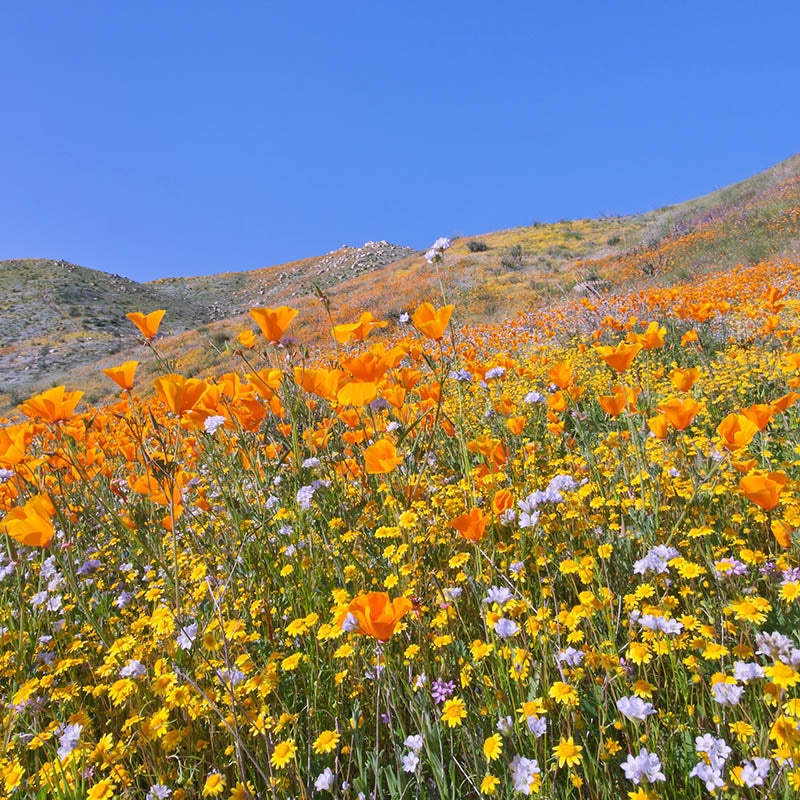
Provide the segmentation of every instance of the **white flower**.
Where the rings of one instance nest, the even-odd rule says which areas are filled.
[[[419,757],[415,751],[410,751],[402,757],[402,767],[404,772],[411,773],[415,772],[419,763]]]
[[[644,701],[640,698],[634,695],[634,696],[620,698],[617,702],[617,709],[626,717],[631,720],[644,721],[648,715],[656,713],[652,704]]]
[[[342,630],[346,633],[358,630],[359,626],[358,619],[350,612],[348,612],[342,622],[341,626]]]
[[[172,794],[172,790],[162,784],[156,784],[151,786],[144,800],[167,800]]]
[[[494,625],[494,631],[500,638],[505,639],[513,637],[519,630],[517,623],[512,620],[505,618],[499,618]]]
[[[706,788],[709,792],[713,792],[724,785],[721,769],[717,769],[703,761],[701,761],[694,767],[690,773],[690,777],[697,777],[705,783]]]
[[[734,677],[737,681],[746,682],[766,676],[763,669],[758,663],[751,663],[740,661],[734,663]]]
[[[529,730],[537,739],[542,737],[547,732],[547,721],[545,717],[540,717],[533,715],[526,718],[526,722]]]
[[[403,745],[413,752],[418,752],[424,747],[424,740],[422,735],[418,734],[416,735],[410,735],[404,740]]]
[[[226,420],[225,416],[215,415],[207,417],[204,421],[204,428],[207,433],[213,435],[219,428],[225,424]]]
[[[140,677],[146,674],[146,668],[141,662],[135,659],[131,659],[119,672],[120,676],[124,678],[136,677]]]
[[[755,757],[753,762],[748,761],[744,761],[741,773],[741,779],[744,784],[750,788],[763,785],[764,781],[767,777],[770,769],[771,763],[769,759],[761,757]]]
[[[661,763],[658,755],[648,752],[645,748],[641,748],[639,754],[635,757],[629,754],[626,760],[621,766],[627,779],[638,785],[644,778],[650,783],[666,780],[665,776],[661,770]]]
[[[193,623],[181,628],[177,636],[177,644],[180,649],[185,650],[190,650],[197,636],[198,631],[198,627],[197,623]]]
[[[68,755],[76,749],[79,743],[83,726],[77,723],[65,725],[59,737],[59,747],[57,751],[59,758],[63,760]]]
[[[507,716],[499,718],[496,727],[499,732],[503,735],[510,735],[513,731],[513,720],[511,716],[507,715]]]
[[[529,759],[516,755],[509,766],[514,786],[514,790],[523,794],[523,795],[530,796],[532,786],[536,777],[541,771],[536,759]]]
[[[512,599],[513,595],[512,591],[506,587],[499,587],[493,586],[488,590],[486,598],[482,601],[487,604],[492,604],[496,603],[502,607],[504,605]]]
[[[734,706],[739,704],[742,695],[744,691],[744,687],[733,684],[722,682],[717,682],[712,688],[712,692],[716,701],[722,705],[730,706]]]
[[[319,791],[331,791],[334,783],[334,775],[330,767],[328,767],[319,775],[318,775],[315,781],[315,788]]]

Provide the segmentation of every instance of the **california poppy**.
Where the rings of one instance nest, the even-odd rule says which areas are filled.
[[[133,388],[135,373],[139,363],[138,361],[128,361],[119,366],[101,370],[122,389],[127,391]]]
[[[379,440],[366,449],[364,455],[367,474],[385,474],[394,470],[403,461],[402,457],[397,455],[397,451],[395,445],[389,440],[384,438]]]
[[[132,312],[125,315],[137,328],[146,340],[150,340],[155,337],[159,328],[162,319],[167,310],[157,310],[145,315],[140,312]]]
[[[625,372],[630,366],[633,360],[642,349],[642,345],[638,343],[631,343],[622,341],[615,347],[599,345],[595,345],[595,349],[602,360],[609,366],[617,372]]]
[[[758,431],[758,427],[747,415],[736,413],[730,413],[722,420],[717,428],[717,432],[721,438],[723,446],[730,451],[736,451],[747,446]]]
[[[781,471],[767,473],[758,471],[745,476],[740,480],[739,485],[746,498],[763,509],[770,510],[776,507],[780,501],[780,495],[788,481],[788,476]]]
[[[255,320],[265,337],[272,343],[278,343],[293,320],[299,312],[295,309],[285,306],[274,308],[251,308],[249,311],[251,317]]]
[[[341,344],[345,344],[352,340],[359,341],[363,341],[370,333],[373,329],[386,327],[388,323],[385,321],[380,321],[375,319],[371,312],[368,311],[363,313],[357,322],[339,325],[334,327],[331,332],[336,341]]]
[[[189,379],[177,374],[169,374],[156,379],[154,383],[156,390],[171,412],[181,415],[194,408],[208,387],[204,380],[198,379]]]
[[[0,427],[0,465],[7,467],[15,466],[21,462],[25,456],[27,423],[14,426]]]
[[[674,398],[664,401],[658,406],[658,410],[664,415],[672,426],[678,430],[684,430],[689,426],[696,415],[700,407],[696,400],[690,397],[683,398]]]
[[[388,593],[380,592],[371,592],[356,597],[350,602],[347,611],[357,620],[359,633],[370,636],[381,642],[386,642],[391,638],[403,616],[414,607],[409,598],[401,597],[390,600]]]
[[[67,392],[65,386],[58,386],[41,393],[27,400],[19,406],[21,412],[31,418],[40,418],[47,422],[53,422],[67,420],[73,415],[75,407],[84,393],[80,391]]]
[[[469,541],[476,542],[480,541],[484,535],[485,529],[490,518],[488,514],[484,515],[479,508],[474,507],[470,511],[455,518],[450,521],[449,525],[457,530],[461,536]]]
[[[28,500],[24,505],[11,509],[0,522],[0,529],[4,530],[10,537],[23,544],[32,546],[45,547],[51,542],[54,534],[54,526],[52,520],[55,510],[51,501],[47,495],[39,494]]]
[[[641,344],[644,349],[648,350],[662,347],[665,343],[666,329],[653,320],[642,334],[633,333],[629,334],[629,340]]]
[[[574,378],[574,374],[570,365],[565,362],[559,362],[551,367],[548,372],[549,379],[560,389],[567,389],[572,383]]]
[[[448,305],[437,309],[430,303],[424,302],[417,309],[412,316],[413,323],[419,332],[430,338],[437,340],[441,339],[453,313],[454,305]]]
[[[682,392],[686,392],[690,390],[700,376],[700,370],[693,366],[692,368],[682,369],[677,368],[672,370],[669,375],[671,382],[676,389]]]

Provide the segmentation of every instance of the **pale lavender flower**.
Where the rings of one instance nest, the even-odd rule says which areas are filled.
[[[440,679],[436,679],[431,686],[431,696],[435,703],[442,703],[455,691],[455,683],[451,681],[444,681]]]
[[[417,753],[413,751],[410,751],[402,757],[402,768],[404,772],[409,773],[415,772],[419,764],[420,759]]]
[[[326,767],[324,771],[318,775],[315,781],[315,787],[317,791],[331,791],[334,784],[335,777],[330,767]]]
[[[59,738],[59,747],[57,751],[59,758],[63,760],[68,755],[78,747],[83,726],[77,723],[65,725],[61,731]]]
[[[496,621],[494,625],[494,631],[500,638],[505,639],[513,637],[519,631],[519,626],[513,620],[502,617]]]
[[[739,704],[742,695],[744,691],[744,687],[733,684],[722,682],[718,682],[712,686],[712,692],[716,701],[722,705],[727,706],[734,706]]]
[[[627,697],[623,697],[618,700],[616,704],[618,710],[626,717],[631,720],[642,721],[648,716],[656,713],[652,704],[644,701],[636,695]]]
[[[625,777],[638,785],[644,778],[650,783],[666,780],[664,773],[661,771],[662,767],[660,760],[657,754],[648,752],[645,748],[641,748],[637,756],[628,755],[626,761],[621,764],[621,767],[625,773]]]
[[[519,792],[524,795],[530,796],[532,786],[535,780],[537,775],[541,773],[538,763],[536,759],[529,759],[516,755],[509,766],[513,783],[514,791]]]

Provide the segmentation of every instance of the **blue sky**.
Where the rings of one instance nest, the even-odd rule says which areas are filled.
[[[744,179],[800,151],[800,66],[796,45],[800,8],[796,2],[445,2],[292,2],[281,0],[93,2],[3,3],[0,12],[0,258],[57,257],[140,280],[257,268],[381,238],[423,249],[440,235],[466,235],[550,220],[639,212],[677,202]]]

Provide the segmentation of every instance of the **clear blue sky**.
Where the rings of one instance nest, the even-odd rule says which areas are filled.
[[[797,2],[501,2],[350,2],[271,0],[140,0],[136,2],[3,2],[0,11],[0,258],[55,257],[141,280],[256,268],[381,238],[423,249],[440,235],[474,234],[545,220],[640,212],[702,194],[750,176],[800,151],[800,61],[797,49],[800,12]]]

